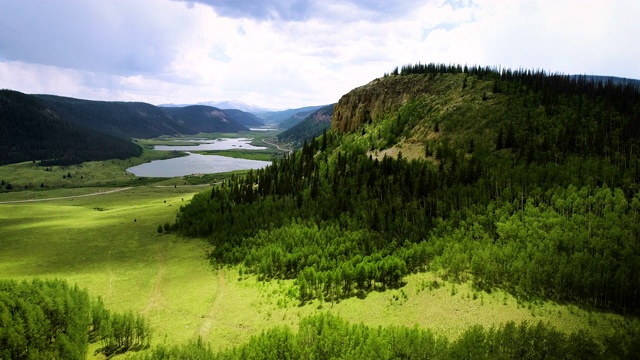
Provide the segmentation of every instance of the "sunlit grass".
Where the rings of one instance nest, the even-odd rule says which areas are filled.
[[[132,310],[147,315],[155,332],[153,343],[180,344],[200,337],[217,349],[224,349],[244,343],[253,335],[273,326],[286,325],[296,329],[300,318],[322,311],[328,311],[353,322],[362,322],[372,326],[397,325],[426,327],[453,338],[458,336],[470,325],[479,324],[485,326],[497,325],[509,321],[544,321],[566,332],[584,329],[597,335],[621,316],[587,311],[577,307],[544,302],[518,303],[511,295],[499,290],[489,293],[473,289],[469,283],[456,284],[444,281],[432,273],[413,274],[406,277],[406,284],[403,288],[372,292],[363,298],[349,298],[336,303],[315,301],[302,305],[295,297],[294,280],[261,282],[252,276],[240,276],[236,267],[216,269],[206,257],[211,246],[201,239],[187,239],[171,234],[158,234],[157,226],[174,219],[180,205],[185,204],[198,188],[184,187],[140,187],[101,196],[42,202],[0,205],[0,278],[19,279],[38,278],[61,278],[88,290],[94,296],[102,296],[109,308],[116,310]]]

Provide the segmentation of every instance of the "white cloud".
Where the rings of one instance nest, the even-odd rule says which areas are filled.
[[[192,103],[200,101],[234,99],[263,106],[282,108],[335,102],[346,92],[406,63],[436,62],[536,68],[567,73],[600,74],[640,78],[640,47],[635,46],[633,34],[640,33],[640,27],[628,14],[640,13],[640,1],[581,1],[513,0],[371,2],[337,1],[254,2],[239,8],[232,2],[225,2],[225,8],[190,2],[140,0],[124,3],[70,0],[61,2],[8,0],[0,5],[0,86],[31,93],[47,93],[103,100],[131,100],[155,103]],[[269,8],[272,15],[260,15],[259,10]]]

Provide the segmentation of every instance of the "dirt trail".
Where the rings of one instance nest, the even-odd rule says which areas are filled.
[[[112,295],[113,291],[114,272],[111,268],[111,250],[109,250],[107,257],[107,270],[109,274],[109,284],[107,294],[104,300],[106,305],[108,305]]]
[[[269,142],[265,139],[262,139],[263,142],[270,145],[274,146],[279,150],[284,152],[288,152],[290,155],[293,151],[289,149],[282,148],[277,144]]]
[[[226,270],[218,270],[217,283],[217,287],[215,297],[211,305],[208,314],[204,318],[203,322],[200,328],[198,335],[204,338],[206,338],[210,331],[214,323],[218,320],[218,316],[217,316],[219,308],[227,288]]]
[[[166,265],[166,244],[158,244],[157,248],[157,252],[158,270],[151,294],[150,294],[148,302],[144,309],[142,311],[143,315],[147,313],[153,309],[162,306],[159,304],[163,301],[163,296],[161,290],[161,283],[167,268]]]
[[[23,203],[31,202],[48,201],[65,199],[78,198],[115,193],[117,192],[124,191],[131,189],[133,187],[127,187],[125,188],[119,188],[111,190],[98,192],[94,193],[80,195],[76,195],[61,197],[44,198],[38,199],[16,200],[8,201],[4,201],[0,202],[0,204]]]

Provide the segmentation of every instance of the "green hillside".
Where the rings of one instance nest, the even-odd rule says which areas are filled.
[[[131,138],[152,138],[164,135],[208,133],[232,133],[249,131],[248,126],[263,126],[262,122],[254,115],[237,110],[222,110],[208,106],[191,106],[175,108],[161,108],[146,103],[94,101],[47,95],[29,95],[9,90],[0,90],[0,123],[5,131],[0,136],[0,165],[26,161],[41,161],[43,165],[61,165],[76,164],[86,161],[96,161],[110,159],[124,159],[140,155],[141,148],[131,142]]]
[[[246,127],[257,127],[264,126],[264,124],[258,117],[253,114],[243,111],[236,109],[223,109],[221,110],[227,118],[237,123]]]
[[[574,359],[635,359],[640,351],[640,279],[635,272],[640,266],[640,89],[634,84],[530,71],[428,64],[407,65],[344,95],[333,108],[331,129],[269,167],[231,177],[188,200],[180,186],[124,189],[120,195],[106,194],[101,200],[61,199],[49,204],[5,204],[3,235],[13,241],[5,243],[5,270],[10,278],[54,274],[67,279],[84,279],[99,294],[109,294],[110,304],[145,314],[159,337],[131,357],[142,359],[331,358],[490,359],[551,358]],[[180,237],[204,237],[210,244],[206,246]],[[84,248],[88,238],[101,246]],[[76,344],[86,349],[84,332]],[[3,315],[13,327],[21,322]],[[51,241],[39,240],[45,231]],[[68,231],[80,226],[87,231]]]
[[[259,114],[259,117],[265,122],[269,124],[277,124],[279,125],[286,121],[289,122],[289,120],[294,121],[301,121],[305,116],[322,107],[323,106],[311,106],[307,107],[291,109],[276,111],[270,111]]]
[[[115,158],[122,159],[140,155],[142,150],[139,146],[126,139],[119,138],[115,136],[96,132],[79,126],[68,121],[52,111],[41,101],[35,97],[10,90],[0,90],[0,127],[4,130],[0,131],[0,165],[25,161],[38,160],[44,165],[63,165],[92,160],[103,160]]]
[[[330,128],[334,105],[329,105],[315,111],[304,118],[303,120],[287,130],[277,135],[278,142],[289,144],[295,149],[301,148],[304,142],[308,142],[321,135]]]
[[[335,107],[332,130],[296,153],[271,166],[228,181],[196,197],[182,209],[173,228],[186,235],[208,237],[213,245],[212,259],[223,264],[241,264],[245,271],[267,279],[296,279],[297,297],[302,303],[315,299],[334,301],[384,289],[402,287],[404,277],[413,272],[434,271],[452,281],[471,280],[477,288],[489,291],[504,289],[522,300],[546,299],[626,314],[637,314],[640,310],[640,280],[632,270],[640,267],[640,190],[638,182],[640,171],[640,93],[634,85],[619,85],[538,72],[421,64],[406,67],[345,95]]]
[[[230,132],[247,131],[247,128],[230,119],[219,109],[207,106],[191,106],[176,108],[160,108],[147,103],[131,102],[92,101],[49,95],[36,95],[61,117],[78,125],[102,132],[125,138],[151,138],[163,135],[184,134],[195,134],[201,132]]]
[[[222,110],[208,106],[197,105],[169,108],[158,108],[170,116],[167,116],[188,129],[182,131],[182,133],[191,134],[202,132],[234,132],[249,131],[248,128],[235,121]],[[241,117],[237,114],[235,114],[237,118]]]
[[[292,115],[288,118],[280,123],[279,127],[287,130],[295,126],[301,122],[316,110],[316,109],[311,110],[310,108],[310,110],[302,111],[296,113]]]

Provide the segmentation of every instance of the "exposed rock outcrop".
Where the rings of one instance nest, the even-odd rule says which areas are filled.
[[[383,78],[379,78],[363,86],[357,88],[344,95],[335,106],[332,123],[332,130],[340,132],[349,132],[358,129],[361,125],[370,121],[374,121],[386,114],[394,111],[404,104],[427,92],[430,87],[430,82],[427,76],[390,76]]]

